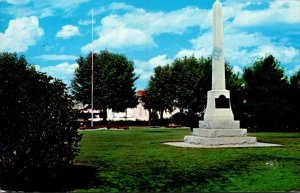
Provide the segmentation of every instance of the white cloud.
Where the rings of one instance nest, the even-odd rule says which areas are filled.
[[[234,24],[238,26],[254,26],[263,25],[278,24],[282,23],[291,24],[295,24],[300,23],[300,3],[299,1],[281,0],[274,0],[276,1],[271,1],[268,8],[267,9],[259,10],[244,10],[237,12],[237,13],[233,21]]]
[[[79,25],[83,25],[84,26],[94,24],[96,23],[95,20],[89,19],[84,19],[86,20],[80,19],[78,22]]]
[[[97,50],[109,47],[110,48],[122,48],[132,46],[157,46],[154,40],[154,36],[164,33],[182,34],[188,27],[200,26],[207,29],[211,24],[209,19],[210,11],[204,10],[194,7],[189,7],[165,13],[166,12],[148,12],[143,9],[138,8],[122,3],[113,3],[108,6],[110,10],[117,10],[121,9],[126,12],[122,15],[112,14],[102,18],[100,27],[97,34],[99,37],[92,43],[81,48],[82,52],[86,52],[90,51],[92,47]]]
[[[60,79],[65,83],[68,85],[70,85],[75,70],[78,66],[78,64],[76,63],[71,64],[67,62],[66,62],[52,66],[40,67],[42,66],[37,66],[37,68],[39,71],[47,73],[50,76]]]
[[[86,53],[92,50],[98,51],[107,47],[114,48],[122,48],[136,46],[141,46],[154,45],[154,43],[151,37],[141,30],[138,29],[128,28],[120,26],[121,27],[116,27],[111,30],[109,29],[102,30],[100,34],[100,38],[99,38],[92,43],[89,44],[81,48],[82,52]]]
[[[124,3],[116,2],[112,3],[108,6],[108,9],[113,10],[132,10],[136,9],[134,6],[128,5]]]
[[[44,35],[44,32],[42,28],[40,28],[38,18],[34,16],[30,16],[32,17],[24,17],[15,19],[10,21],[8,27],[5,31],[4,33],[0,33],[0,51],[15,52],[25,52],[31,46],[35,45],[38,40]]]
[[[252,33],[242,32],[231,30],[227,30],[227,33],[225,33],[225,38],[224,42],[225,50],[225,59],[229,61],[231,63],[235,65],[239,65],[244,66],[248,64],[254,60],[258,58],[257,57],[256,53],[258,48],[264,45],[273,44],[271,38],[263,35],[263,34],[256,32]]]
[[[148,62],[148,64],[152,66],[152,67],[163,66],[164,66],[171,63],[173,61],[170,59],[168,59],[166,54],[162,55],[160,55],[150,59]]]
[[[54,12],[53,9],[49,8],[46,8],[42,9],[40,16],[40,18],[44,18],[52,16],[54,16]]]
[[[251,3],[252,5],[253,3],[254,2],[246,1],[235,1],[237,0],[229,1],[228,0],[223,3],[223,17],[224,21],[226,21],[233,18],[246,7]]]
[[[300,69],[300,65],[296,65],[296,66],[289,70],[287,70],[287,75],[293,75],[299,71]]]
[[[276,45],[272,45],[263,45],[259,46],[256,50],[253,51],[252,56],[255,57],[262,57],[269,53],[273,55],[277,59],[281,62],[283,63],[287,63],[292,62],[294,58],[298,55],[299,55],[299,50],[298,50],[293,47],[282,46]]]
[[[158,66],[164,66],[171,63],[173,60],[169,58],[168,59],[166,54],[162,54],[164,55],[159,55],[150,59],[147,61],[134,60],[135,66],[135,72],[139,75],[141,80],[149,80],[150,77],[153,73],[153,69]]]
[[[78,6],[83,3],[89,2],[91,0],[70,0],[72,1],[68,0],[50,0],[49,3],[50,5],[55,7],[57,8],[61,8],[65,9],[74,8]]]
[[[59,55],[54,54],[50,55],[43,55],[35,57],[35,58],[47,61],[63,60],[75,60],[79,57],[72,55]]]
[[[85,3],[91,1],[89,0],[48,0],[42,1],[30,0],[33,1],[35,6],[38,7],[44,7],[42,8],[48,7],[54,9],[61,9],[68,12],[69,11],[79,6],[80,4]]]
[[[26,4],[32,1],[33,0],[6,0],[7,3],[16,5],[25,4]]]
[[[64,26],[63,26],[61,30],[56,33],[56,37],[66,39],[72,38],[71,37],[80,35],[79,30],[77,26],[70,25],[66,25]]]
[[[29,17],[27,16],[37,15],[37,11],[29,7],[18,7],[12,6],[12,7],[7,9],[8,14],[13,15],[18,18],[21,17]]]
[[[119,22],[124,23],[126,26],[140,28],[138,29],[143,29],[148,33],[152,35],[164,33],[169,33],[182,34],[187,28],[196,26],[200,26],[203,28],[208,28],[211,26],[209,16],[211,11],[206,10],[202,10],[196,7],[186,7],[181,9],[165,13],[166,12],[148,12],[142,9],[138,9],[127,13],[122,17],[117,18]]]
[[[117,10],[123,10],[127,11],[132,10],[136,10],[138,9],[133,6],[129,5],[128,5],[124,3],[118,2],[114,2],[108,5],[109,6],[105,6],[98,8],[94,9],[94,8],[88,12],[88,15],[92,15],[92,12],[94,15],[98,15],[106,12]]]
[[[0,2],[5,2],[12,5],[4,9],[11,15],[13,15],[16,17],[22,17],[26,16],[39,15],[43,18],[50,16],[54,16],[55,10],[63,10],[65,14],[71,14],[79,5],[91,1],[89,0],[1,0]]]
[[[160,66],[164,66],[171,63],[172,61],[173,60],[169,58],[168,59],[166,54],[162,54],[164,55],[159,55],[148,60],[149,61],[134,60],[135,65],[137,69],[143,69],[147,71],[152,71],[155,67]]]

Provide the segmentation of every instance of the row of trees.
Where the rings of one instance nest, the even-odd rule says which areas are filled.
[[[284,71],[280,66],[279,62],[271,55],[267,56],[256,61],[253,64],[246,67],[241,75],[234,73],[231,66],[227,63],[226,66],[226,87],[231,93],[231,104],[236,119],[241,120],[242,125],[256,131],[277,131],[300,130],[300,124],[299,120],[300,114],[299,102],[300,96],[300,70],[289,78],[287,78]],[[171,111],[175,108],[188,111],[190,115],[205,111],[207,91],[211,89],[211,58],[197,58],[193,57],[185,57],[177,59],[171,64],[166,66],[159,66],[154,69],[154,74],[150,79],[149,84],[146,90],[147,95],[143,98],[144,106],[151,111],[158,111],[162,120],[163,118],[163,111]]]

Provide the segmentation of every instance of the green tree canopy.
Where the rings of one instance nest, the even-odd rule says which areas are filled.
[[[24,56],[19,57],[15,54],[7,53],[0,53],[0,118],[1,122],[0,133],[0,178],[1,188],[5,188],[8,182],[12,182],[12,187],[6,187],[17,189],[21,187],[21,190],[34,190],[26,188],[38,187],[56,175],[59,169],[67,166],[71,160],[73,160],[79,151],[78,144],[80,137],[77,131],[78,128],[74,121],[76,117],[72,109],[72,104],[69,96],[66,91],[66,85],[59,81],[36,71],[34,67],[28,65]]]
[[[288,114],[287,111],[289,108],[289,103],[287,99],[288,83],[288,79],[284,74],[284,70],[279,66],[279,62],[271,55],[267,55],[267,56],[258,60],[254,62],[254,64],[245,68],[243,76],[245,83],[245,104],[246,108],[245,111],[247,114],[247,124],[251,127],[257,130],[262,131],[270,131],[283,130],[288,124],[286,123]]]
[[[193,56],[189,57],[185,57],[176,59],[172,64],[171,69],[172,73],[172,77],[173,91],[172,93],[175,100],[175,106],[181,109],[188,109],[189,112],[200,112],[204,110],[206,103],[207,91],[211,89],[211,59],[202,57],[197,59]]]
[[[146,94],[142,99],[144,103],[144,107],[157,111],[160,113],[160,119],[163,119],[163,112],[166,110],[173,111],[173,101],[174,101],[172,93],[173,91],[173,87],[171,75],[171,70],[169,65],[165,65],[167,66],[159,66],[154,69],[154,75],[151,76],[150,79],[148,86],[146,90]]]
[[[115,111],[123,111],[127,108],[131,108],[137,106],[137,99],[135,91],[134,83],[137,78],[134,72],[134,63],[128,60],[125,56],[118,54],[111,53],[107,51],[102,51],[99,53],[93,53],[94,67],[94,108],[103,110],[104,114],[104,121],[106,121],[107,115],[107,109],[111,108]],[[91,82],[92,52],[86,58],[80,57],[77,61],[79,66],[75,71],[75,77],[72,81],[72,92],[76,100],[82,102],[86,104],[91,104]]]

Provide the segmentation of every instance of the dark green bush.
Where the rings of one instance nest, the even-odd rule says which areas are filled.
[[[155,126],[154,127],[159,125],[159,121],[157,112],[153,110],[150,114],[150,120],[149,121],[151,126]]]
[[[28,190],[26,191],[40,190],[41,186],[46,185],[51,186],[50,182],[58,176],[61,169],[67,167],[79,152],[78,142],[81,138],[77,131],[77,126],[74,121],[76,119],[75,114],[71,109],[72,105],[70,98],[66,91],[66,85],[59,81],[36,71],[34,67],[28,65],[24,56],[19,57],[15,54],[5,53],[0,53],[0,118],[1,122],[0,131],[0,186],[2,189],[17,190]]]
[[[176,124],[179,125],[186,126],[192,128],[198,128],[200,118],[197,114],[189,112],[186,113],[178,112],[171,117],[171,121]]]
[[[173,115],[172,115],[171,119],[174,124],[179,125],[185,125],[187,117],[187,115],[185,113],[179,112],[177,113],[176,113]]]

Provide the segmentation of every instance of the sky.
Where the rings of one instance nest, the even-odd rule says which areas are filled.
[[[24,55],[29,63],[35,65],[38,70],[54,77],[61,79],[68,85],[73,78],[74,70],[77,66],[76,60],[81,56],[86,56],[92,50],[96,51],[107,50],[114,53],[124,54],[128,59],[134,61],[135,72],[139,77],[135,84],[137,90],[146,88],[150,77],[153,73],[155,66],[171,64],[174,59],[185,56],[208,57],[212,52],[212,6],[215,0],[121,0],[117,1],[107,0],[0,0],[0,52],[16,52],[20,55]],[[273,54],[280,64],[286,71],[286,75],[290,76],[300,69],[300,0],[220,0],[223,5],[224,36],[225,58],[233,68],[235,72],[242,72],[244,67],[251,64],[267,54]]]

